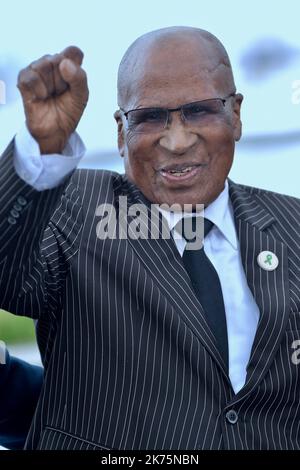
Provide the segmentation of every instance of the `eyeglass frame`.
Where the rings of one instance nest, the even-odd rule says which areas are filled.
[[[191,105],[198,103],[202,103],[213,100],[220,100],[222,103],[224,108],[226,104],[227,103],[225,102],[229,100],[229,98],[236,96],[236,92],[233,92],[227,96],[223,98],[219,97],[213,98],[208,98],[206,99],[193,102],[186,103],[175,108],[168,108],[158,107],[152,106],[154,107],[137,108],[126,111],[122,108],[120,107],[119,109],[124,115],[128,124],[128,114],[134,111],[157,110],[162,110],[167,112],[167,117],[164,125],[161,130],[164,130],[167,126],[169,122],[170,113],[178,111],[180,111],[182,121],[186,123],[186,119],[183,112],[183,108],[186,106]],[[144,132],[139,132],[142,133]]]

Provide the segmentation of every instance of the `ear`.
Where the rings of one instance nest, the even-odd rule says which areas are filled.
[[[124,157],[125,151],[124,129],[124,127],[123,122],[121,114],[119,110],[118,110],[114,113],[114,117],[116,121],[118,129],[117,131],[118,133],[118,145],[119,153],[121,157]]]
[[[243,99],[243,95],[239,93],[237,93],[233,98],[233,119],[234,135],[235,141],[239,141],[241,137],[242,133],[241,111],[241,107]]]

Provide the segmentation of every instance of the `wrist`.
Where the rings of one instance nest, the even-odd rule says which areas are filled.
[[[36,140],[39,146],[40,151],[41,155],[58,154],[62,154],[63,151],[67,143],[68,139],[62,138],[58,139],[48,138],[39,139],[35,137]]]

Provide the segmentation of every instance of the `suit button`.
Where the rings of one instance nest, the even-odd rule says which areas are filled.
[[[15,209],[17,211],[22,211],[22,206],[20,204],[16,203],[13,205],[13,209]]]
[[[18,202],[21,206],[25,206],[27,204],[27,200],[22,196],[18,196],[17,200],[17,204]]]
[[[226,414],[226,420],[231,424],[236,424],[238,420],[238,415],[236,411],[234,410],[229,410]]]
[[[15,218],[11,216],[9,216],[8,219],[9,224],[12,225],[16,224],[17,222]]]
[[[13,209],[10,211],[11,216],[15,218],[21,217],[20,216],[20,214],[17,210]]]

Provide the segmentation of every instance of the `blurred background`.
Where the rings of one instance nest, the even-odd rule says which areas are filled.
[[[87,154],[80,166],[94,168],[108,168],[123,172],[123,165],[116,148],[116,128],[112,113],[117,109],[116,96],[116,82],[118,65],[125,50],[138,36],[153,29],[174,25],[186,25],[204,28],[212,32],[224,43],[231,59],[238,91],[245,95],[242,115],[244,136],[237,146],[235,162],[230,175],[232,180],[300,197],[299,173],[300,167],[300,60],[299,5],[296,0],[275,1],[199,0],[153,0],[149,2],[134,0],[106,2],[98,0],[52,0],[48,3],[37,0],[18,1],[14,0],[6,1],[0,0],[0,153],[4,150],[9,141],[23,124],[24,120],[22,105],[16,85],[18,71],[35,59],[47,53],[55,53],[72,44],[79,46],[85,53],[84,66],[88,74],[90,91],[89,103],[78,129],[87,147]],[[32,362],[39,362],[38,350],[31,344],[34,340],[34,330],[31,320],[19,319],[0,311],[0,339],[9,344],[11,351]]]

